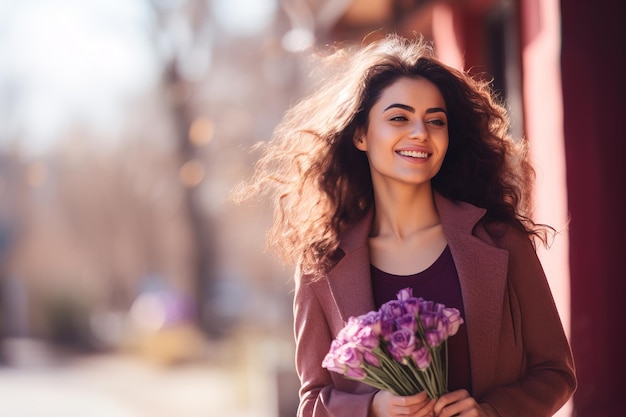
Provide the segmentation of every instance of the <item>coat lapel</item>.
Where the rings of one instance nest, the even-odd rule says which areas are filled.
[[[436,202],[444,230],[458,273],[463,297],[469,343],[474,393],[480,392],[494,380],[498,341],[502,318],[502,310],[508,266],[508,251],[491,245],[472,234],[473,228],[486,211],[465,203],[454,203],[436,194]]]
[[[371,278],[368,239],[373,213],[369,213],[365,218],[360,221],[342,241],[341,248],[345,254],[328,274],[328,282],[330,290],[338,310],[344,323],[352,316],[364,314],[375,309]]]

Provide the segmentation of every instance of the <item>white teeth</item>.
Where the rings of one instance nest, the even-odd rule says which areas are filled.
[[[405,156],[416,158],[427,158],[428,156],[428,152],[412,151],[403,150],[398,152],[400,155]]]

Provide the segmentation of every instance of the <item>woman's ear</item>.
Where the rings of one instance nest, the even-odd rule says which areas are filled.
[[[361,132],[357,132],[355,133],[353,141],[356,148],[362,151],[367,151],[367,146],[366,135]]]

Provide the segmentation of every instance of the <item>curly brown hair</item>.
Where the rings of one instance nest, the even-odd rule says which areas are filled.
[[[432,180],[433,189],[449,199],[468,202],[487,209],[484,225],[510,224],[531,235],[541,236],[545,228],[530,221],[530,195],[534,172],[527,161],[525,140],[514,141],[508,133],[509,123],[505,108],[496,100],[489,83],[447,66],[436,59],[433,47],[421,38],[409,39],[392,34],[362,47],[342,48],[332,51],[324,60],[329,71],[312,94],[287,111],[274,133],[272,140],[263,144],[263,154],[257,162],[253,178],[235,191],[235,199],[240,201],[260,194],[271,195],[275,200],[274,222],[268,234],[268,244],[288,263],[298,262],[304,273],[316,276],[332,263],[343,232],[361,219],[374,207],[372,182],[366,154],[355,148],[353,140],[357,132],[367,131],[369,111],[379,98],[383,90],[401,77],[424,78],[435,84],[441,92],[446,103],[449,123],[449,146],[441,170]]]

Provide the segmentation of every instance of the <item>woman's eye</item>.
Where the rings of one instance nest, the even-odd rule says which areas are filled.
[[[390,121],[407,121],[408,119],[404,116],[398,115],[400,116],[395,116],[390,118]]]
[[[427,123],[432,124],[438,126],[445,126],[446,122],[443,120],[439,119],[435,119],[427,122]]]

